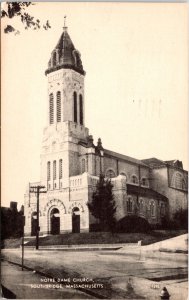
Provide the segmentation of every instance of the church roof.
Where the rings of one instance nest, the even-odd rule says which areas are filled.
[[[129,162],[139,165],[146,167],[150,167],[149,166],[145,164],[145,163],[140,160],[134,158],[121,154],[105,149],[104,150],[104,155],[107,156],[111,156],[119,159],[124,160],[128,162]]]
[[[167,197],[163,195],[152,189],[143,187],[130,184],[127,184],[127,194],[129,194],[129,193],[141,196],[148,197],[159,200],[167,201],[168,199]]]
[[[148,159],[143,159],[142,162],[143,162],[147,165],[148,165],[152,168],[160,168],[168,166],[171,166],[175,168],[182,169],[184,172],[183,167],[182,161],[176,160],[163,161],[159,159],[155,158],[150,158]]]
[[[46,75],[52,72],[62,68],[67,69],[72,69],[78,72],[83,75],[85,75],[85,71],[84,71],[81,59],[81,56],[79,52],[75,47],[67,31],[67,27],[63,27],[63,33],[62,33],[58,42],[51,54],[51,57],[49,61],[47,70],[45,72]]]
[[[166,166],[166,162],[156,158],[151,158],[147,159],[144,159],[141,161],[148,165],[152,168],[160,167],[165,166]]]

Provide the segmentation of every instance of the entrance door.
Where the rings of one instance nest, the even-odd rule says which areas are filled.
[[[51,212],[51,234],[55,235],[60,234],[60,219],[59,210],[56,208],[54,208]]]
[[[37,212],[33,212],[31,216],[31,236],[35,236],[37,232]]]
[[[72,213],[72,232],[75,233],[80,233],[80,215],[79,208],[73,208]]]

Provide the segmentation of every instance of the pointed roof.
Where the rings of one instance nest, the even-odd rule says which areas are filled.
[[[85,71],[84,71],[81,59],[81,56],[79,52],[75,47],[67,31],[67,27],[63,26],[63,32],[57,44],[51,54],[51,57],[49,61],[47,70],[45,71],[45,75],[62,68],[68,69],[72,69],[83,75],[85,75]]]

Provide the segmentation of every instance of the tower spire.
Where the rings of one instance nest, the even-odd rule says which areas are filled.
[[[64,24],[63,31],[67,31],[68,26],[67,28],[66,24],[66,20],[67,16],[65,14],[64,19]]]

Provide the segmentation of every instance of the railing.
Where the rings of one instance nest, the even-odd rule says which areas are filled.
[[[70,177],[70,187],[75,188],[73,187],[78,187],[82,186],[82,178],[83,180],[82,175],[77,175],[79,176],[74,176]]]

